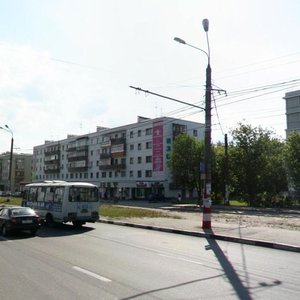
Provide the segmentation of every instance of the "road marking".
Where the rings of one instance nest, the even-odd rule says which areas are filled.
[[[92,272],[85,269],[81,268],[77,266],[73,266],[73,270],[74,269],[85,274],[95,278],[104,282],[110,282],[113,281],[109,279],[105,277],[104,277]]]

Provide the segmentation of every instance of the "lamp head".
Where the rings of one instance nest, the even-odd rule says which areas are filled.
[[[186,44],[186,42],[180,38],[176,37],[175,36],[174,40],[180,43],[185,44]]]
[[[204,19],[202,22],[203,27],[205,32],[208,32],[209,28],[209,20],[208,19]]]

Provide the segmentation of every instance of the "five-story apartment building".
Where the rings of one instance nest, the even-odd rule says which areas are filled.
[[[78,181],[90,182],[99,186],[102,197],[113,198],[146,198],[152,193],[163,195],[167,197],[175,197],[178,191],[174,187],[170,171],[167,165],[173,142],[178,134],[186,133],[203,140],[204,134],[204,125],[200,123],[165,117],[153,119],[138,117],[138,122],[114,128],[98,127],[96,132],[78,136],[70,135],[65,140],[55,141],[47,141],[42,145],[34,147],[33,161],[34,181],[55,180]]]

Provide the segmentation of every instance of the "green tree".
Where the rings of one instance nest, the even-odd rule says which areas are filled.
[[[212,190],[214,203],[223,203],[223,202],[225,195],[224,196],[225,188],[225,175],[226,177],[225,168],[225,150],[224,145],[223,145],[219,143],[219,144],[213,146],[212,149]]]
[[[294,131],[288,136],[284,153],[289,175],[295,188],[298,190],[300,189],[300,133],[295,131]]]
[[[196,141],[196,139],[186,134],[181,134],[175,139],[168,164],[171,170],[173,182],[183,190],[188,190],[190,191],[195,189],[197,190],[199,201],[201,198],[201,184],[200,163],[203,163],[204,159],[204,145],[203,141]]]
[[[260,127],[254,127],[240,123],[238,128],[234,129],[232,132],[233,141],[230,148],[230,165],[231,173],[233,177],[231,183],[233,185],[235,193],[245,199],[251,205],[269,204],[273,197],[281,191],[287,191],[287,175],[285,169],[283,152],[284,148],[284,144],[277,139],[272,137],[273,132],[265,130]]]

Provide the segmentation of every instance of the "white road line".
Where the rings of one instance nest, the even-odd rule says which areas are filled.
[[[109,279],[92,272],[85,269],[81,268],[77,266],[73,266],[73,269],[78,271],[95,278],[104,282],[110,282],[113,281]]]

